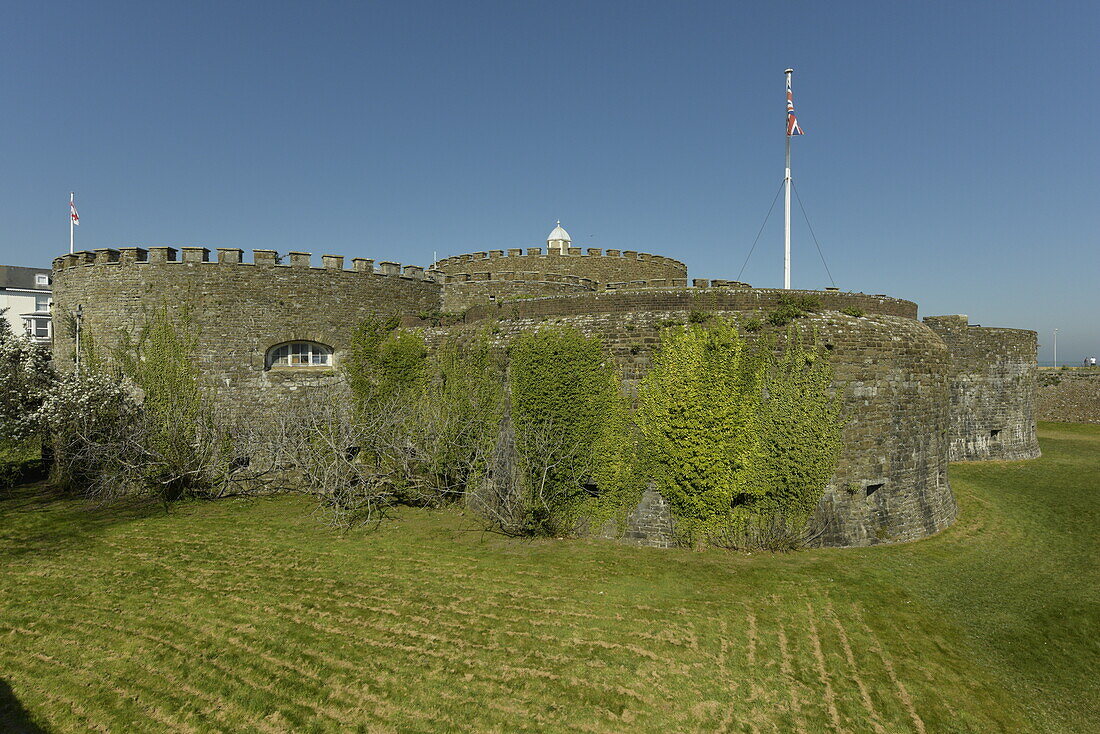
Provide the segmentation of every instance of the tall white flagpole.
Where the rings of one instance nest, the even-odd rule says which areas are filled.
[[[75,202],[74,198],[75,194],[71,191],[70,196],[70,210],[69,214],[70,228],[70,254],[74,254],[74,222],[72,214]],[[789,140],[788,142],[788,148],[789,146]]]
[[[784,289],[790,289],[791,285],[791,230],[790,223],[791,201],[791,136],[788,129],[786,137],[785,173],[784,186],[784,197],[785,201],[784,218]],[[787,87],[790,87],[793,70],[789,68],[785,71]]]

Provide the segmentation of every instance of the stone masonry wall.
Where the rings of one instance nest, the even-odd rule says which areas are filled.
[[[900,316],[874,315],[859,318],[828,310],[795,322],[803,329],[816,329],[829,352],[835,372],[834,386],[841,392],[846,423],[841,458],[813,520],[818,544],[836,546],[868,545],[916,539],[939,531],[953,522],[957,509],[947,481],[948,379],[949,359],[944,343],[920,322]],[[568,324],[604,342],[620,369],[629,392],[649,369],[664,326],[688,321],[691,309],[647,310],[638,305],[630,312],[575,314],[516,317],[508,306],[501,308],[493,330],[503,343],[521,332],[549,324]],[[631,542],[661,546],[671,541],[653,530],[657,525],[647,510],[644,527],[634,522],[627,531]],[[755,312],[718,310],[723,314],[744,320]],[[430,336],[442,337],[444,330],[433,330]],[[480,329],[476,322],[461,328]],[[698,305],[687,298],[684,305]]]
[[[557,274],[517,273],[506,273],[479,274],[476,278],[466,274],[443,276],[444,282],[442,311],[452,313],[461,312],[475,305],[510,301],[520,298],[567,295],[591,291],[596,287],[595,282],[589,279]]]
[[[795,291],[751,288],[740,285],[713,287],[713,280],[698,281],[704,287],[626,288],[551,298],[542,298],[511,303],[498,303],[472,307],[466,316],[469,321],[484,318],[533,318],[600,313],[626,314],[639,311],[676,310],[732,311],[761,313],[778,307],[781,298],[802,296],[815,298],[825,310],[855,309],[866,314],[887,315],[916,319],[918,306],[912,302],[884,296],[836,291]]]
[[[1087,371],[1041,372],[1038,379],[1038,394],[1037,419],[1044,421],[1100,423],[1100,370]]]
[[[317,341],[334,349],[337,364],[355,326],[368,316],[401,315],[440,310],[440,285],[424,279],[422,268],[384,263],[376,271],[371,260],[356,259],[351,270],[343,268],[343,257],[324,256],[325,267],[310,267],[308,253],[290,253],[288,264],[277,265],[274,251],[257,250],[253,263],[241,263],[241,250],[221,249],[215,262],[203,248],[183,248],[183,261],[175,261],[175,251],[169,248],[127,248],[66,256],[55,261],[54,280],[55,314],[68,314],[83,306],[83,332],[99,355],[110,355],[121,333],[135,334],[151,310],[166,307],[178,315],[184,308],[197,340],[195,357],[207,382],[215,387],[216,407],[246,417],[263,416],[291,393],[338,378],[332,368],[264,369],[267,349],[290,340]],[[59,331],[54,343],[55,362],[64,370],[73,364],[74,341]]]
[[[322,256],[323,267],[311,267],[308,253],[290,253],[284,265],[272,250],[255,250],[252,263],[243,263],[240,249],[220,248],[214,262],[205,248],[188,247],[179,254],[173,248],[120,248],[68,255],[54,261],[55,312],[60,322],[53,349],[60,368],[72,365],[73,344],[60,327],[62,316],[83,306],[83,332],[100,355],[109,353],[123,332],[135,333],[151,310],[164,307],[186,314],[197,338],[196,359],[208,383],[216,389],[216,408],[247,418],[270,415],[287,396],[340,380],[333,368],[264,369],[267,349],[290,340],[316,341],[334,348],[337,365],[356,325],[369,316],[399,315],[410,325],[422,314],[467,309],[464,324],[426,330],[430,340],[491,324],[500,342],[546,323],[571,324],[605,342],[631,390],[649,368],[663,328],[701,311],[732,316],[743,322],[775,308],[784,296],[814,296],[822,309],[795,322],[801,329],[814,329],[829,350],[845,412],[842,456],[813,520],[820,545],[846,546],[910,540],[934,533],[952,523],[956,510],[946,474],[952,363],[945,341],[917,320],[914,302],[867,294],[756,289],[727,281],[695,281],[698,287],[686,288],[686,269],[679,261],[636,253],[548,254],[496,251],[476,260],[467,255],[440,261],[437,272],[356,258],[346,270],[343,257]],[[999,355],[1005,366],[992,375],[1007,399],[1015,378],[1026,387],[1028,364],[1034,365],[1034,333],[968,329],[961,344],[978,356],[983,348]],[[654,546],[672,542],[667,505],[652,498],[635,512],[630,541]],[[1026,396],[1005,415],[1023,415]],[[782,340],[785,329],[769,331]],[[505,300],[535,295],[531,300]]]
[[[448,257],[433,264],[431,269],[449,275],[463,273],[468,274],[510,272],[556,273],[587,278],[601,282],[627,282],[637,280],[686,278],[687,265],[671,258],[632,251],[606,250],[591,248],[569,248],[564,254],[555,249],[533,247],[524,249],[496,250]]]
[[[958,461],[1031,459],[1040,455],[1035,425],[1037,335],[1034,331],[970,326],[965,315],[928,317],[923,320],[946,344],[951,356],[949,461]]]

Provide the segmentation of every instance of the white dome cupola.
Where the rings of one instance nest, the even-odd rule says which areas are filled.
[[[571,238],[567,231],[562,228],[559,219],[555,227],[550,233],[547,238],[547,244],[549,249],[566,250],[571,244]]]

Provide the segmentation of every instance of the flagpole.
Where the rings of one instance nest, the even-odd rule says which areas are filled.
[[[791,201],[791,135],[788,129],[786,137],[784,192],[785,207],[784,212],[784,289],[790,289],[791,285],[791,234],[790,223]],[[789,68],[785,71],[787,88],[790,87],[793,70]]]
[[[74,222],[72,214],[74,206],[74,192],[70,192],[70,210],[69,214],[70,228],[70,254],[74,254]],[[789,140],[788,145],[789,147]]]

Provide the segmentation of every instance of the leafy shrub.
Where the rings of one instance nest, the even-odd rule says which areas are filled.
[[[817,296],[805,294],[783,294],[778,299],[778,303],[782,306],[792,306],[804,312],[815,312],[821,308],[820,300]]]
[[[785,304],[779,306],[775,309],[767,314],[767,322],[774,326],[785,326],[795,319],[804,317],[806,312],[796,306],[789,304]]]
[[[732,509],[746,493],[758,489],[746,482],[742,470],[753,448],[759,420],[758,407],[764,364],[758,355],[752,354],[730,321],[717,319],[710,328],[696,327],[671,328],[662,333],[662,343],[654,358],[654,365],[639,387],[638,422],[650,451],[647,464],[681,529],[689,532],[711,529],[728,523]]]
[[[488,470],[488,463],[494,449],[504,408],[504,372],[502,356],[491,349],[487,333],[482,332],[474,339],[463,343],[453,340],[446,341],[430,357],[425,391],[411,412],[410,432],[421,457],[420,469],[429,479],[429,491],[433,501],[460,497],[480,483]]]
[[[43,476],[44,463],[41,454],[39,439],[34,437],[17,441],[0,441],[0,491]]]
[[[776,326],[785,326],[795,319],[801,318],[810,313],[820,309],[820,302],[817,297],[809,295],[793,295],[783,294],[778,299],[778,306],[767,315],[767,323]]]
[[[509,367],[510,419],[514,440],[519,513],[510,513],[512,530],[541,535],[559,535],[574,532],[582,523],[599,524],[611,519],[623,519],[641,495],[633,478],[633,446],[627,409],[620,391],[618,375],[601,343],[570,327],[551,327],[521,335],[511,346]]]
[[[700,310],[690,310],[689,315],[688,322],[694,324],[707,322],[713,318],[714,314]]]
[[[346,435],[355,437],[355,466],[345,468],[359,478],[332,508],[333,516],[342,522],[358,522],[358,513],[338,511],[341,506],[375,507],[384,496],[390,502],[430,505],[459,499],[482,481],[493,452],[503,409],[503,369],[500,356],[492,351],[485,331],[466,341],[449,340],[430,353],[420,333],[396,330],[396,320],[369,319],[358,328],[343,367],[352,394],[353,414],[341,418],[350,424]]]
[[[341,365],[351,390],[357,410],[371,410],[372,405],[388,403],[392,400],[405,401],[422,390],[426,376],[428,350],[420,334],[398,330],[398,320],[395,316],[384,319],[371,317],[365,320],[356,327]]]
[[[840,452],[840,397],[831,388],[833,371],[824,351],[816,339],[807,347],[799,330],[788,329],[785,345],[779,358],[770,359],[764,378],[765,397],[760,404],[759,436],[753,459],[748,466],[750,481],[757,488],[752,496],[760,498],[750,510],[757,515],[781,516],[799,528],[809,519],[833,471]]]
[[[849,307],[842,310],[842,313],[857,318],[863,317],[865,314],[864,310],[856,307]]]

